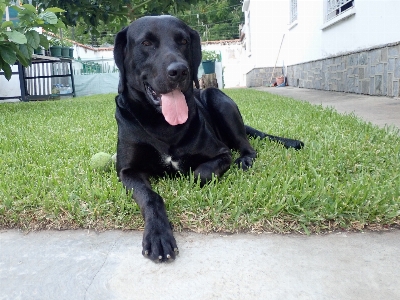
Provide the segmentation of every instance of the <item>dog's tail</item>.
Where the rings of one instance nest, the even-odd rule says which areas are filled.
[[[246,134],[251,137],[255,138],[260,137],[258,138],[263,139],[267,138],[272,141],[279,142],[283,144],[285,148],[293,148],[297,150],[298,150],[304,147],[304,143],[302,141],[291,139],[276,136],[270,135],[253,128],[249,126],[245,125]]]

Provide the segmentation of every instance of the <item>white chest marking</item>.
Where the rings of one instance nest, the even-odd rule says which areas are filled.
[[[173,168],[177,170],[179,170],[179,161],[173,161],[171,156],[165,156],[165,159],[164,160],[167,165],[172,165]]]

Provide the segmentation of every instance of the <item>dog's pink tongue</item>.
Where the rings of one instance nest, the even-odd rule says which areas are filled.
[[[176,89],[171,92],[167,94],[161,94],[161,100],[162,112],[166,121],[171,125],[176,126],[174,125],[182,124],[186,122],[188,118],[188,107],[186,103],[185,97],[179,89]]]

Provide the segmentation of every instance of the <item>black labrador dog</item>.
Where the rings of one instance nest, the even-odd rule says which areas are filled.
[[[117,159],[116,166],[118,176],[127,190],[133,190],[133,197],[139,206],[145,221],[145,227],[142,244],[144,256],[156,261],[174,260],[179,251],[167,215],[163,199],[160,195],[153,191],[149,182],[149,177],[178,173],[186,174],[193,171],[196,178],[203,184],[212,179],[212,176],[222,176],[229,168],[232,160],[231,149],[235,149],[240,152],[240,157],[234,162],[245,171],[251,166],[257,154],[248,141],[248,136],[266,138],[282,143],[285,147],[299,149],[304,146],[301,141],[272,136],[244,125],[241,115],[235,102],[218,89],[212,88],[200,90],[194,88],[193,83],[199,88],[197,75],[201,57],[201,47],[199,35],[182,21],[172,16],[153,16],[140,18],[118,33],[115,40],[114,57],[120,72],[120,78],[116,100],[116,119],[118,127]]]

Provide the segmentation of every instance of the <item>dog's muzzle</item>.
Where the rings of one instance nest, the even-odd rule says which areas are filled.
[[[154,105],[159,106],[161,105],[161,95],[156,93],[154,89],[147,83],[144,83],[145,90],[150,99],[153,101]]]

